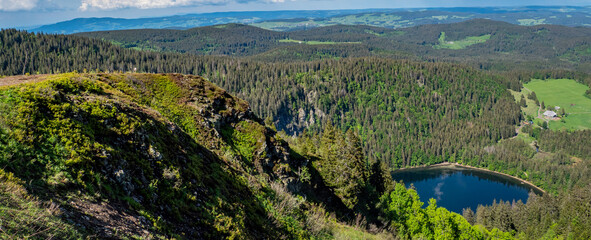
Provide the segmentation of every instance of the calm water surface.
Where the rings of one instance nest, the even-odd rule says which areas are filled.
[[[444,207],[449,210],[461,214],[463,208],[472,208],[475,212],[478,205],[491,205],[494,200],[513,201],[521,200],[524,204],[527,200],[529,192],[534,191],[537,195],[542,193],[528,185],[518,180],[490,172],[465,168],[456,166],[445,166],[443,167],[430,167],[395,171],[392,176],[397,181],[403,181],[407,187],[413,184],[420,197],[421,201],[425,203],[424,207],[426,207],[430,198],[436,199],[438,206]]]

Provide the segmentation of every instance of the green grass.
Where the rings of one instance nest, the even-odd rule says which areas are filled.
[[[564,120],[566,122],[558,121],[551,121],[549,125],[551,129],[570,129],[574,130],[587,129],[591,129],[591,100],[585,96],[585,91],[587,91],[588,87],[573,80],[569,79],[551,79],[547,80],[533,80],[523,86],[526,88],[535,92],[540,102],[544,102],[548,106],[558,106],[565,109],[567,116]]]
[[[253,26],[269,30],[280,31],[284,31],[299,27],[300,26],[315,27],[319,27],[328,26],[329,24],[324,23],[324,22],[312,20],[305,20],[307,21],[290,22],[274,21],[262,22],[250,24],[252,26]]]
[[[47,189],[101,197],[107,199],[124,199],[152,224],[155,232],[177,233],[169,222],[200,214],[200,218],[208,219],[214,229],[218,225],[225,227],[209,231],[212,235],[234,234],[233,230],[248,231],[242,222],[251,222],[264,229],[267,215],[259,215],[261,207],[249,198],[235,198],[239,194],[246,194],[250,192],[246,183],[237,181],[235,173],[218,167],[222,160],[208,155],[210,151],[203,148],[200,143],[215,143],[225,146],[222,140],[208,134],[197,109],[207,103],[196,100],[190,104],[178,101],[187,98],[188,94],[199,94],[202,98],[221,103],[224,108],[210,110],[226,117],[246,109],[246,102],[230,97],[222,90],[200,79],[170,75],[135,74],[85,74],[69,73],[49,76],[42,82],[0,88],[0,190],[0,239],[23,239],[34,234],[45,240],[45,234],[64,232],[55,239],[77,238],[73,228],[60,220],[61,213],[52,204],[48,207],[36,199],[30,200],[24,189],[4,180],[13,178],[3,176],[3,169],[8,170],[28,185],[34,184],[35,189]],[[252,163],[253,148],[262,146],[265,138],[262,126],[254,122],[236,124],[241,128],[235,130],[235,154],[246,155]],[[116,166],[126,173],[134,172],[123,180],[116,180],[109,176],[103,166]],[[209,192],[198,197],[190,190],[195,183],[204,184]],[[131,197],[123,185],[141,189],[134,192],[147,202],[140,203]],[[201,161],[205,155],[212,160],[205,166]],[[195,201],[203,202],[202,206],[195,205]],[[180,179],[192,179],[194,183]],[[214,223],[213,218],[222,220]]]
[[[432,16],[431,18],[440,20],[444,20],[448,19],[449,16],[447,15],[441,15],[437,16]]]
[[[16,177],[11,173],[4,172],[4,170],[0,169],[0,239],[81,239],[83,235],[74,225],[62,219],[62,212],[57,204],[50,202],[43,202],[28,193],[23,186],[24,182]]]
[[[525,115],[534,117],[538,115],[539,106],[532,100],[526,97],[531,93],[531,90],[523,88],[520,92],[509,90],[511,92],[515,99],[515,101],[519,103],[520,100],[522,95],[524,96],[526,101],[527,107],[523,107],[521,108],[524,114]]]
[[[370,240],[389,239],[389,237],[386,233],[378,234],[372,234],[355,227],[336,223],[333,229],[334,239],[338,240],[341,239],[362,240]]]
[[[336,22],[340,24],[353,25],[361,24],[366,25],[380,26],[384,24],[389,25],[395,24],[395,23],[403,18],[401,16],[386,14],[382,14],[378,15],[378,14],[369,13],[367,14],[353,15],[349,15],[340,17],[336,17],[330,18],[331,22]]]
[[[530,135],[527,133],[525,133],[523,132],[521,130],[517,136],[517,139],[519,139],[523,141],[528,144],[531,144],[534,140],[535,142],[535,138],[534,138]]]
[[[575,62],[579,62],[581,61],[581,57],[584,57],[591,56],[591,47],[588,45],[582,45],[571,49],[566,52],[562,55],[560,56],[561,60],[566,61]]]
[[[489,34],[484,35],[480,36],[473,36],[467,37],[464,39],[456,41],[446,41],[446,36],[445,32],[441,32],[439,39],[439,43],[438,44],[433,46],[433,48],[438,49],[452,49],[454,50],[463,49],[469,46],[480,43],[483,43],[490,39],[491,35]]]
[[[584,56],[591,56],[591,47],[585,46],[580,46],[576,48],[575,49],[576,53]]]
[[[520,25],[528,26],[544,24],[544,23],[546,19],[544,18],[540,19],[520,19],[516,20],[518,21]]]
[[[415,24],[408,19],[404,19],[400,16],[389,14],[380,14],[368,13],[366,14],[362,14],[339,16],[323,19],[307,19],[299,21],[268,21],[250,24],[250,25],[270,30],[283,31],[289,31],[290,29],[299,28],[304,26],[307,28],[329,26],[340,24],[349,25],[363,25],[392,28],[398,28],[411,26]],[[446,18],[449,16],[436,16],[434,18]]]
[[[235,152],[239,154],[248,164],[252,164],[254,160],[254,156],[256,152],[261,146],[265,140],[264,131],[264,127],[260,125],[243,121],[236,125],[236,128],[229,128],[231,127],[222,128],[222,135],[228,142]]]
[[[396,36],[400,36],[405,34],[407,32],[401,31],[396,31],[385,33],[378,33],[372,30],[365,30],[366,33],[374,35],[379,37]]]
[[[305,41],[290,39],[282,39],[278,41],[284,43],[295,43],[313,45],[322,45],[341,44],[359,44],[362,42],[334,42],[330,41],[326,42],[322,41]]]

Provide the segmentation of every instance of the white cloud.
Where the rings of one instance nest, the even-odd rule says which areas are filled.
[[[221,5],[233,2],[241,3],[254,2],[281,3],[288,1],[297,1],[295,0],[82,0],[79,9],[83,11],[91,9],[110,10],[114,9],[127,8],[149,9],[156,8],[161,8],[185,6],[206,5]]]
[[[36,7],[37,5],[37,0],[0,0],[0,11],[11,11],[26,10],[30,10]]]
[[[135,8],[144,9],[159,8],[174,7],[195,5],[202,4],[219,4],[228,3],[230,0],[82,0],[82,3],[79,9],[84,11],[93,8],[104,10],[116,9],[123,8]]]
[[[265,1],[261,1],[259,2],[275,3],[280,3],[291,2],[295,2],[298,0],[263,0]],[[328,1],[326,0],[312,0],[315,1]]]

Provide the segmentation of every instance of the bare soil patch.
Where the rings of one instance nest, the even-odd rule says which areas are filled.
[[[79,199],[70,200],[66,212],[67,217],[78,225],[90,230],[96,234],[94,237],[101,239],[111,239],[120,238],[121,236],[148,239],[152,236],[148,230],[150,225],[149,221],[143,217],[127,212],[124,207],[117,204],[102,202],[96,202]]]
[[[28,75],[30,76],[25,75],[9,76],[0,78],[0,87],[16,85],[26,83],[37,82],[45,80],[48,75],[46,74],[42,74],[40,75]]]

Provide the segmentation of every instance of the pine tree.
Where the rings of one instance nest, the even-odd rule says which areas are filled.
[[[472,225],[474,225],[476,220],[475,217],[473,210],[470,208],[464,208],[462,212],[462,216]]]
[[[366,182],[368,174],[368,170],[369,170],[367,166],[365,157],[363,153],[362,144],[359,138],[356,133],[349,129],[346,134],[347,148],[350,159],[350,167],[355,173],[354,175],[357,180],[364,184]]]
[[[565,112],[564,108],[565,107],[561,108],[561,116],[564,117],[566,116],[566,112]]]

